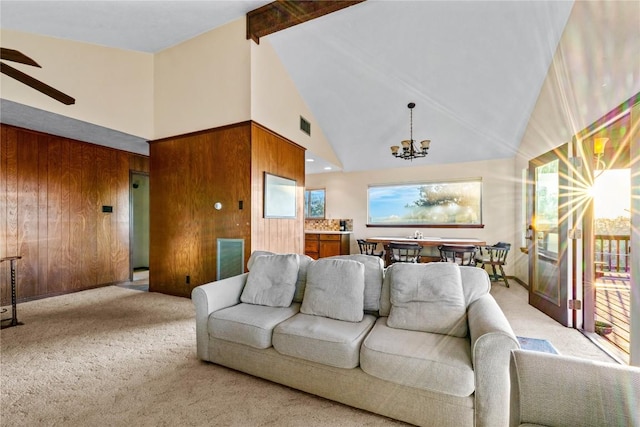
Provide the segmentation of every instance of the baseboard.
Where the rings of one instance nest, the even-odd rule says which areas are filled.
[[[517,277],[515,276],[507,276],[508,281],[509,280],[513,280],[528,290],[529,288],[528,284]]]

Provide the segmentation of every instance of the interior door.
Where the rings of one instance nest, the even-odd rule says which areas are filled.
[[[568,210],[569,201],[568,172],[568,143],[529,162],[529,234],[529,303],[565,326],[572,326],[572,316],[569,316],[569,253],[570,247],[568,237],[569,222]]]

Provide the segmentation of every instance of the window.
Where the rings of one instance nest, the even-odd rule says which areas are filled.
[[[325,219],[325,189],[311,189],[309,190],[305,190],[305,218],[312,219]]]
[[[482,212],[481,203],[482,183],[481,179],[470,179],[470,180],[446,182],[431,182],[395,185],[380,185],[370,186],[368,190],[368,226],[392,227],[405,226],[466,227],[482,227]]]

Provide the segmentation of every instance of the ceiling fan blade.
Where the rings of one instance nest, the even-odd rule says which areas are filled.
[[[31,58],[16,50],[4,48],[0,48],[0,59],[15,62],[17,62],[33,66],[40,67],[41,69],[41,66]]]
[[[0,72],[19,81],[32,88],[48,96],[49,96],[66,105],[75,104],[75,99],[52,87],[8,65],[4,63],[0,63]]]

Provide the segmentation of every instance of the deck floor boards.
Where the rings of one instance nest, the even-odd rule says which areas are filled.
[[[614,274],[608,273],[603,277],[598,279],[595,292],[596,308],[595,306],[596,319],[608,322],[613,325],[613,330],[611,334],[603,336],[604,338],[623,351],[628,354],[630,350],[629,342],[630,338],[630,281],[622,274]]]

